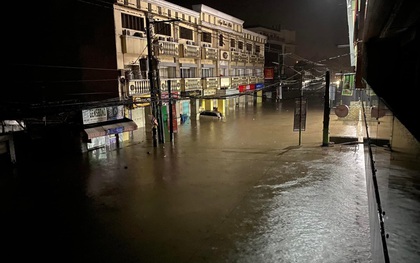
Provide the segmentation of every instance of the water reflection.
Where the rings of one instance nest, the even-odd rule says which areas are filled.
[[[293,110],[294,100],[281,103],[270,102],[255,106],[247,104],[232,107],[226,114],[226,122],[208,122],[192,119],[179,126],[173,142],[153,147],[149,141],[113,151],[96,150],[81,158],[56,160],[53,165],[45,166],[47,161],[32,164],[32,169],[21,170],[19,176],[24,175],[36,182],[36,190],[27,181],[15,182],[12,197],[19,201],[19,215],[30,223],[14,225],[22,235],[27,231],[35,236],[44,235],[50,237],[45,245],[35,243],[31,247],[36,253],[34,258],[41,258],[45,252],[41,247],[48,246],[63,255],[69,255],[73,262],[99,261],[108,262],[369,262],[370,253],[365,180],[363,176],[363,153],[353,147],[319,148],[322,135],[322,112],[315,105],[308,113],[308,125],[303,137],[303,147],[297,147],[298,138],[293,129]],[[48,175],[44,178],[34,176],[35,172]],[[338,166],[344,159],[349,162]],[[15,218],[21,224],[23,219]]]

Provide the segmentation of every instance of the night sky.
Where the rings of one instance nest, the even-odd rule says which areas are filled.
[[[323,61],[329,58],[335,58],[329,61],[335,69],[349,67],[351,58],[347,55],[336,58],[338,56],[349,53],[349,48],[338,48],[337,45],[348,44],[348,30],[346,6],[346,0],[236,0],[167,0],[169,2],[191,9],[192,5],[197,4],[203,4],[244,21],[246,26],[260,25],[271,28],[273,26],[281,25],[281,28],[296,31],[296,40],[297,44],[296,53],[299,56],[314,62]]]

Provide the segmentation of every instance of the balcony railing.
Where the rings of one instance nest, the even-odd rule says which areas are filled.
[[[232,51],[234,52],[231,52],[231,61],[236,62],[240,60],[240,52],[236,51]]]
[[[249,62],[251,63],[255,63],[259,60],[258,59],[257,55],[250,55],[249,58]]]
[[[199,46],[183,44],[180,45],[181,49],[180,56],[184,57],[185,58],[194,58],[196,59],[200,57],[200,50]]]
[[[181,80],[179,79],[162,78],[160,79],[161,87],[161,92],[168,92],[168,83],[170,80],[171,88],[171,92],[180,92],[181,90]]]
[[[207,96],[215,94],[216,90],[237,88],[238,86],[243,85],[259,83],[264,83],[264,77],[254,76],[236,76],[234,77],[210,77],[201,79],[199,78],[185,78],[181,79],[177,78],[161,78],[160,81],[161,86],[160,87],[162,93],[168,92],[168,81],[172,82],[171,83],[171,93],[184,91],[199,90],[203,89],[203,95]],[[150,81],[147,79],[140,79],[138,80],[129,80],[128,85],[128,96],[135,96],[150,95]]]
[[[181,91],[187,91],[200,89],[201,91],[202,87],[201,82],[201,78],[184,78],[182,79],[181,80]]]
[[[218,58],[218,49],[209,47],[203,47],[202,50],[202,59],[206,59],[217,60]]]
[[[155,54],[158,56],[179,56],[179,44],[175,42],[160,40],[159,39],[159,43],[154,47]]]
[[[131,30],[124,30],[125,34],[121,35],[121,42],[122,52],[124,53],[141,54],[145,52],[146,51],[145,55],[147,55],[147,50],[146,50],[147,45],[147,41],[145,37],[144,38],[144,33]]]
[[[219,86],[219,81],[217,77],[210,77],[208,78],[203,78],[202,81],[202,85],[203,89],[217,89]]]
[[[249,56],[247,53],[243,52],[241,54],[240,52],[239,62],[248,62]]]
[[[146,79],[143,79],[139,80],[130,80],[128,83],[128,95],[130,96],[134,96],[145,95],[150,94],[150,81]]]

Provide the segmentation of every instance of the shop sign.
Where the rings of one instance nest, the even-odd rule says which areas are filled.
[[[83,125],[84,124],[88,124],[104,122],[112,120],[124,119],[124,107],[121,105],[118,106],[104,107],[91,109],[87,110],[82,110]]]
[[[247,85],[240,85],[238,86],[239,90],[239,92],[245,92],[253,90],[255,90],[255,84],[249,84]]]
[[[265,88],[264,87],[264,83],[256,83],[255,86],[256,91],[257,90]]]
[[[122,126],[120,127],[118,127],[107,129],[106,134],[109,135],[114,134],[118,134],[124,132],[124,127]]]
[[[267,80],[271,79],[270,80],[274,79],[274,68],[264,68],[264,78]]]

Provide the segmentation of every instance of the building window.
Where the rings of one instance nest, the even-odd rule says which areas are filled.
[[[171,10],[168,9],[168,17],[171,17]]]
[[[242,41],[238,41],[238,49],[243,50],[243,42]]]
[[[236,47],[236,43],[235,39],[231,39],[230,42],[230,46],[231,48],[235,48]]]
[[[153,23],[154,29],[154,33],[157,34],[169,36],[171,36],[171,25],[167,23],[155,23],[154,25]]]
[[[194,68],[192,69],[188,67],[182,67],[180,68],[181,78],[195,78],[195,70]]]
[[[219,68],[219,76],[229,76],[228,72],[228,68]]]
[[[219,46],[222,47],[224,46],[224,38],[222,34],[220,34],[219,37]]]
[[[256,45],[255,48],[255,53],[259,54],[261,50],[261,47],[258,45]]]
[[[159,77],[162,78],[176,78],[176,67],[160,67],[159,70]]]
[[[122,27],[125,28],[134,30],[143,31],[145,30],[144,22],[144,18],[130,15],[122,13],[121,16],[122,23]]]
[[[209,43],[213,42],[211,40],[211,33],[206,32],[202,32],[202,37],[201,41],[204,42]]]
[[[180,38],[184,39],[193,40],[193,31],[190,29],[183,27],[180,26],[179,28],[180,30]]]
[[[202,68],[201,71],[201,77],[205,78],[212,77],[213,77],[213,73],[214,69],[212,68]]]
[[[252,52],[252,44],[247,43],[246,45],[246,49],[248,52]]]

